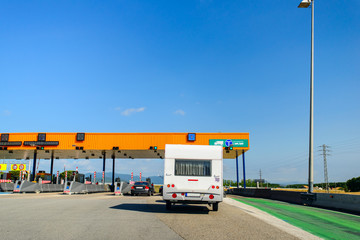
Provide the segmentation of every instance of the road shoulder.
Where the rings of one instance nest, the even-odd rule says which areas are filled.
[[[224,203],[234,206],[241,209],[242,210],[250,215],[255,217],[275,227],[279,228],[279,229],[300,239],[308,240],[309,239],[317,239],[315,240],[322,239],[312,234],[292,225],[267,213],[249,205],[242,203],[231,198],[224,198]]]

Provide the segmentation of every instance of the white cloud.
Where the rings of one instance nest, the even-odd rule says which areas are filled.
[[[8,110],[4,110],[3,113],[4,116],[10,116],[11,114],[12,113]]]
[[[121,114],[125,116],[129,116],[135,113],[143,112],[145,109],[145,107],[141,107],[139,108],[133,108],[127,109],[121,112]]]
[[[186,114],[185,111],[181,110],[183,109],[179,109],[174,112],[175,115],[179,115],[184,116]]]
[[[117,107],[113,110],[118,111],[122,110],[121,109],[121,107]]]

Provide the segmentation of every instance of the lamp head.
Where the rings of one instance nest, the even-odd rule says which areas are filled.
[[[301,0],[303,1],[299,4],[298,8],[308,8],[311,4],[311,0]]]

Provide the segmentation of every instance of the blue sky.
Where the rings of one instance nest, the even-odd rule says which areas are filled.
[[[247,178],[259,178],[260,168],[263,177],[272,182],[307,182],[310,55],[310,9],[297,9],[300,0],[246,1],[212,1],[208,0],[180,1],[2,1],[0,9],[0,80],[3,100],[0,106],[0,132],[230,132],[249,132],[251,149],[246,156]],[[315,1],[315,146],[326,144],[332,147],[332,155],[328,159],[329,181],[342,181],[359,176],[360,162],[359,58],[360,54],[360,2],[356,0],[341,1],[339,0]],[[117,160],[117,172],[126,173],[143,171],[144,175],[157,175],[162,172],[163,164],[162,160],[140,160],[136,162]],[[101,171],[101,161],[62,160],[56,162],[55,168],[61,169],[65,163],[70,169],[78,165],[84,170]],[[323,182],[323,163],[320,154],[315,151],[314,176],[315,182]],[[235,180],[235,160],[224,160],[224,177]],[[50,162],[42,160],[40,168],[48,168]]]

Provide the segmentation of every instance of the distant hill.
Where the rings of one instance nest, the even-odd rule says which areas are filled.
[[[115,173],[115,179],[119,177],[121,181],[126,181],[126,182],[131,180],[131,175],[129,174],[123,174]],[[157,184],[163,184],[163,178],[158,176],[150,176],[152,183]],[[110,182],[111,184],[112,178],[112,173],[110,172],[106,172],[105,175],[105,182],[109,183]],[[102,178],[102,174],[101,172],[97,172],[96,179],[99,183],[100,182]],[[134,181],[140,181],[140,177],[138,175],[134,175]],[[85,173],[86,178],[87,177],[90,175],[93,177],[93,173]],[[147,180],[145,179],[149,177],[147,176],[142,176],[142,180]]]

